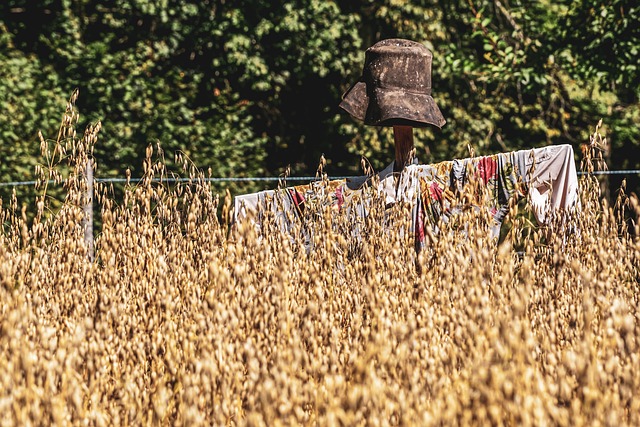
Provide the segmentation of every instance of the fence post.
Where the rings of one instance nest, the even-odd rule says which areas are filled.
[[[87,249],[88,258],[92,263],[94,260],[94,247],[93,224],[93,166],[91,158],[87,157],[85,170],[86,188],[86,194],[84,210],[84,235],[85,245]]]

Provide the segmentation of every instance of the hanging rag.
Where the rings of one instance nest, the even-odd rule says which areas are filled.
[[[409,203],[412,209],[412,228],[418,249],[424,245],[426,227],[437,229],[439,221],[445,221],[462,209],[457,196],[465,186],[472,182],[482,187],[489,196],[478,202],[477,208],[488,209],[493,219],[492,234],[497,237],[502,223],[509,211],[509,204],[515,199],[528,196],[535,216],[540,224],[545,224],[551,216],[551,211],[566,211],[579,207],[578,182],[572,146],[568,145],[553,146],[443,162],[429,165],[408,165],[400,175],[393,173],[393,162],[378,175],[377,193],[384,195],[386,205],[402,202]],[[236,197],[234,213],[235,222],[253,215],[252,220],[258,228],[262,220],[259,206],[272,212],[276,222],[283,231],[291,231],[295,220],[301,220],[307,202],[321,200],[339,210],[346,208],[351,209],[361,216],[365,216],[367,211],[361,192],[372,177],[358,177],[347,179],[330,181],[325,185],[322,181],[276,190],[269,190]]]

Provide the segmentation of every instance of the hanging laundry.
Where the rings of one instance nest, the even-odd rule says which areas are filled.
[[[492,230],[493,237],[497,237],[502,223],[509,211],[510,202],[527,195],[538,222],[543,225],[549,216],[548,210],[570,209],[578,204],[578,183],[572,147],[568,145],[560,145],[473,158],[443,162],[433,165],[408,166],[401,177],[403,192],[414,201],[414,225],[416,236],[416,244],[424,243],[424,227],[437,228],[439,221],[446,220],[451,216],[465,208],[458,197],[464,187],[473,181],[482,192],[484,197],[476,202],[475,208],[486,208],[493,219]],[[415,186],[416,181],[419,185],[415,196],[411,195],[410,187]]]
[[[430,165],[411,165],[406,167],[401,174],[393,174],[393,163],[378,174],[377,192],[383,196],[387,205],[402,202],[409,203],[412,209],[412,228],[418,249],[424,244],[426,226],[436,231],[439,221],[445,221],[465,208],[487,209],[493,219],[492,232],[496,238],[507,214],[511,200],[527,196],[539,223],[544,224],[550,217],[550,210],[568,210],[579,206],[578,183],[572,147],[567,144],[443,162]],[[362,192],[371,181],[370,176],[324,182],[318,181],[310,184],[265,191],[236,197],[234,215],[238,222],[254,213],[253,221],[258,226],[262,221],[259,205],[270,211],[281,230],[290,231],[295,221],[300,221],[307,203],[325,203],[339,210],[348,209],[360,216],[365,216],[367,211],[367,201]],[[470,182],[483,190],[485,197],[474,201],[472,206],[465,205],[458,197]]]

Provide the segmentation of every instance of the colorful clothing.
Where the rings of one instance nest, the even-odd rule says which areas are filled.
[[[386,205],[401,202],[409,203],[412,208],[412,227],[418,249],[424,244],[426,227],[437,230],[439,221],[446,221],[453,215],[467,208],[488,209],[494,221],[492,232],[497,237],[501,225],[509,211],[509,205],[512,200],[528,195],[536,218],[542,225],[549,217],[549,210],[569,209],[578,206],[578,183],[572,147],[568,145],[559,145],[459,160],[447,161],[431,165],[409,165],[399,176],[393,173],[393,163],[378,175],[377,191],[385,196]],[[250,211],[257,211],[258,203],[264,203],[275,215],[279,225],[286,230],[291,230],[292,218],[301,218],[307,200],[322,200],[340,209],[347,207],[354,210],[360,216],[365,216],[367,209],[360,192],[370,177],[358,177],[352,179],[329,181],[327,186],[319,182],[277,190],[273,190],[236,197],[235,202],[235,219],[239,220],[247,216]],[[463,188],[473,184],[483,195],[475,200],[464,202],[458,198]],[[259,225],[260,217],[253,219]]]

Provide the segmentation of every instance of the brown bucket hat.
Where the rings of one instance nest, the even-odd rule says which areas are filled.
[[[416,127],[431,125],[441,128],[446,122],[434,100],[431,95],[431,76],[432,54],[424,45],[409,40],[399,39],[387,39],[379,42],[367,49],[362,77],[344,94],[340,107],[357,119],[363,121],[368,125],[381,126],[406,125]]]

